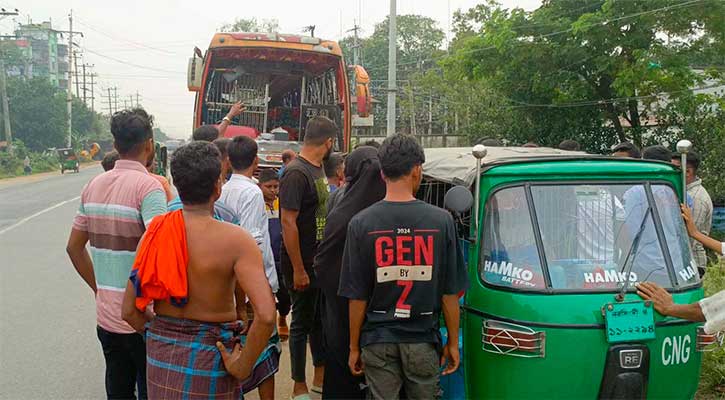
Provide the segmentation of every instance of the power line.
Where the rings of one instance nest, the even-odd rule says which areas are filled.
[[[181,75],[185,75],[185,72],[167,70],[148,66],[141,65],[133,63],[113,57],[102,54],[98,52],[92,50],[86,47],[83,47],[83,50],[90,53],[119,63],[137,68],[150,70],[154,71],[174,74]]]
[[[87,23],[78,20],[78,23],[102,35],[114,40],[129,43],[138,47],[144,48],[146,49],[173,55],[173,53],[167,51],[167,50],[154,47],[127,39],[117,37],[95,27]]]

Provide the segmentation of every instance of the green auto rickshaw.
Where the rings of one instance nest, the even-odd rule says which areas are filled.
[[[443,377],[444,397],[473,399],[496,398],[517,399],[540,398],[592,399],[693,398],[698,385],[702,351],[716,340],[699,329],[701,324],[658,315],[651,304],[636,296],[635,283],[651,280],[670,290],[676,303],[693,303],[704,295],[678,205],[683,201],[681,173],[670,163],[598,156],[547,148],[484,147],[480,145],[473,148],[427,148],[423,183],[417,197],[437,205],[446,203],[458,221],[468,265],[470,285],[461,302],[462,367],[457,382],[455,376]]]
[[[77,173],[79,172],[80,162],[73,148],[62,148],[57,150],[62,175],[67,169],[68,171],[72,170]]]

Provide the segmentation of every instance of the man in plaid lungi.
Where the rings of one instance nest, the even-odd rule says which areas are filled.
[[[274,327],[276,313],[273,295],[262,266],[261,254],[253,238],[237,226],[213,219],[214,202],[219,198],[222,184],[220,154],[214,145],[204,142],[194,142],[177,150],[171,163],[173,180],[184,205],[183,209],[158,217],[152,221],[140,245],[123,301],[123,319],[142,333],[150,315],[143,312],[152,300],[156,316],[150,322],[147,333],[147,383],[149,398],[240,398],[240,382],[251,374],[255,361],[265,347]],[[237,284],[245,292],[255,310],[255,321],[248,333],[243,351],[236,337],[240,330],[234,294]]]

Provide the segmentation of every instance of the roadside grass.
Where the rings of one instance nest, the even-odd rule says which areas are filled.
[[[703,353],[703,360],[701,372],[699,388],[695,398],[701,400],[721,399],[725,398],[725,348],[719,348],[713,351]],[[705,295],[709,296],[721,290],[725,290],[725,259],[720,259],[720,261],[711,263],[704,280]]]

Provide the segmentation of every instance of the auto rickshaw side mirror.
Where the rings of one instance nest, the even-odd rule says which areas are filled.
[[[462,214],[470,210],[474,201],[473,196],[468,188],[460,185],[456,185],[449,189],[444,196],[444,207],[448,210],[458,214]]]

